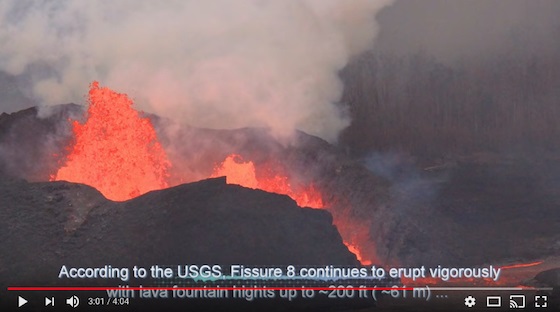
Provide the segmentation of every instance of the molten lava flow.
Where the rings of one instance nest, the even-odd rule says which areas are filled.
[[[355,245],[351,244],[347,242],[344,242],[344,243],[347,247],[349,251],[355,255],[356,255],[357,260],[363,265],[369,265],[373,264],[371,260],[365,259],[362,255],[361,250]]]
[[[220,166],[215,168],[211,177],[226,176],[227,183],[232,184],[242,185],[242,186],[255,189],[258,188],[258,182],[255,175],[255,168],[253,162],[243,162],[241,156],[237,155],[229,155]]]
[[[503,270],[523,268],[535,266],[539,265],[543,263],[543,261],[537,261],[536,262],[526,263],[513,264],[511,265],[499,267]]]
[[[333,216],[333,223],[335,224],[343,239],[344,243],[351,252],[355,254],[359,262],[364,265],[370,265],[377,261],[375,257],[375,251],[370,238],[368,224],[357,218],[349,215],[349,209],[340,208],[340,204],[338,209],[330,211]]]
[[[321,195],[312,185],[297,191],[294,190],[288,181],[288,177],[278,174],[268,177],[257,179],[255,167],[253,161],[244,162],[241,156],[233,154],[227,157],[220,165],[215,168],[212,177],[226,176],[227,183],[232,184],[237,184],[248,188],[259,189],[269,192],[288,195],[297,202],[299,206],[317,208],[323,208],[323,204]]]
[[[295,191],[288,181],[287,176],[275,175],[273,177],[260,179],[257,188],[270,192],[287,195],[294,199],[298,205],[302,207],[323,208],[324,206],[320,193],[311,185],[302,188],[298,191]]]
[[[245,187],[264,190],[270,192],[287,195],[296,201],[298,205],[304,207],[325,208],[321,194],[312,184],[295,190],[288,181],[288,177],[276,171],[269,169],[265,177],[257,177],[255,166],[252,161],[244,162],[241,156],[233,154],[228,156],[222,163],[215,168],[212,177],[226,176],[227,183],[232,184],[237,184]],[[356,243],[356,238],[363,237],[365,227],[353,222],[352,223],[337,214],[334,214],[334,223],[340,232],[349,251],[355,254],[357,258],[362,264],[367,265],[373,264],[371,260],[364,257],[359,243]]]
[[[157,139],[154,128],[149,119],[140,117],[138,112],[132,108],[132,101],[124,94],[117,93],[106,87],[99,87],[98,82],[92,82],[89,93],[89,106],[85,123],[73,122],[74,143],[69,148],[69,154],[65,165],[59,169],[55,175],[51,176],[51,180],[63,180],[87,184],[96,188],[109,199],[120,201],[135,197],[152,190],[161,189],[168,186],[166,181],[170,164],[164,151]]]

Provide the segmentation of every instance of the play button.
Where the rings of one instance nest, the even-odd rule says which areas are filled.
[[[24,305],[28,302],[26,299],[20,296],[18,296],[18,307],[20,307]]]

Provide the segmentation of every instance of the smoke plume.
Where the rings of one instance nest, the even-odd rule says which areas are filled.
[[[190,125],[215,128],[234,128],[248,126],[265,126],[274,129],[276,134],[285,135],[297,128],[333,141],[349,121],[336,104],[342,93],[342,84],[337,74],[352,57],[370,47],[377,32],[375,15],[393,0],[358,0],[352,1],[320,0],[303,0],[281,1],[272,0],[152,1],[148,0],[92,1],[32,1],[15,0],[0,2],[0,69],[12,75],[27,77],[32,95],[44,105],[72,102],[83,103],[89,83],[94,80],[133,97],[140,108]]]

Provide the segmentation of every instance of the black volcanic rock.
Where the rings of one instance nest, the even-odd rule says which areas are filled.
[[[537,274],[534,279],[542,286],[555,287],[560,287],[560,268],[556,268],[544,271]]]
[[[38,118],[38,109],[34,107],[9,114],[4,113],[0,114],[0,170],[17,177],[21,177],[31,181],[47,181],[50,175],[56,172],[60,162],[65,153],[65,149],[72,135],[70,119],[79,119],[82,112],[82,107],[75,104],[67,104],[51,107],[48,117]]]
[[[217,178],[152,192],[125,202],[114,202],[107,200],[96,190],[88,186],[64,182],[26,183],[27,181],[2,179],[0,186],[0,249],[0,280],[3,285],[49,285],[64,282],[56,279],[62,265],[81,267],[110,265],[131,267],[135,266],[194,264],[253,264],[257,265],[290,264],[324,265],[329,264],[354,265],[358,262],[344,245],[327,211],[299,207],[289,197],[226,184],[224,178]]]

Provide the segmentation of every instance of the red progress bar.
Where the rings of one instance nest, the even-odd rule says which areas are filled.
[[[7,287],[8,291],[95,291],[118,290],[316,290],[314,291],[343,289],[350,290],[369,290],[390,291],[395,290],[400,291],[413,290],[413,287],[397,287],[393,288],[389,287],[346,287],[340,288],[318,287]]]

